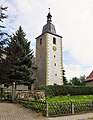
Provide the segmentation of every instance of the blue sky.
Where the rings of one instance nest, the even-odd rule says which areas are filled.
[[[27,36],[26,36],[29,41],[31,41],[31,46],[34,50],[35,52],[35,38],[41,34],[43,26],[46,24],[46,17],[48,13],[48,8],[50,4],[52,17],[52,22],[55,26],[56,30],[59,35],[63,36],[62,45],[63,43],[63,66],[66,72],[66,76],[68,80],[75,76],[79,77],[81,75],[89,75],[90,73],[93,69],[93,23],[93,0],[0,0],[0,4],[4,6],[8,6],[7,12],[8,16],[8,20],[4,20],[4,24],[7,26],[6,31],[10,34],[14,33],[18,28],[21,25],[24,31],[26,32]]]

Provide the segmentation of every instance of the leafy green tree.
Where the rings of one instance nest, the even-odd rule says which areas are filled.
[[[71,84],[74,85],[80,85],[80,82],[78,78],[77,77],[73,77],[70,81]]]
[[[74,77],[70,80],[68,84],[70,85],[83,86],[85,85],[85,78],[86,80],[85,74],[84,76],[80,76],[78,79],[78,77]]]
[[[65,70],[63,68],[63,84],[66,85],[68,84],[68,82],[65,76]]]
[[[82,76],[79,77],[79,78],[81,85],[85,86],[85,84],[86,76],[84,75]]]
[[[17,84],[30,84],[34,83],[33,74],[33,65],[32,61],[33,55],[33,51],[34,50],[30,49],[30,42],[28,42],[28,41],[25,37],[26,35],[22,29],[21,25],[18,30],[16,32],[10,39],[9,44],[8,42],[8,47],[6,48],[7,58],[6,56],[6,61],[8,65],[7,67],[8,71],[7,69],[8,73],[7,71],[8,80],[10,81],[7,81],[11,83],[15,82]]]

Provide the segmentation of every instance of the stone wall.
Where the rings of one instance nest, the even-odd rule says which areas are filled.
[[[43,91],[16,91],[16,99],[19,99],[30,100],[28,101],[32,100],[30,101],[37,100],[44,101],[45,99],[45,92]]]

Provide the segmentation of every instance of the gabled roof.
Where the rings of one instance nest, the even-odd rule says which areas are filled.
[[[86,77],[86,82],[91,81],[93,81],[93,70],[87,78]]]

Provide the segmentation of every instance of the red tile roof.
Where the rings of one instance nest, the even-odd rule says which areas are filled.
[[[93,81],[93,70],[87,78],[86,77],[86,82],[91,81]]]

